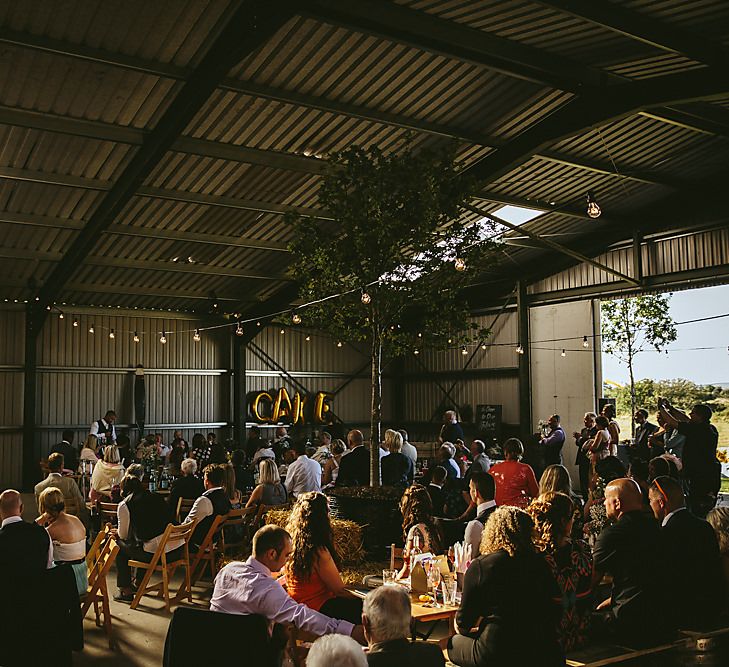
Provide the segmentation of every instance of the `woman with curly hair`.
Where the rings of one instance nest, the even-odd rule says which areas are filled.
[[[410,553],[416,544],[423,553],[440,553],[442,541],[434,521],[432,501],[427,489],[423,485],[415,484],[405,489],[400,502],[400,510],[403,517],[403,531],[405,546],[403,553],[404,565],[400,573],[400,578],[409,576],[409,561]]]
[[[295,601],[330,617],[349,621],[355,624],[361,623],[362,601],[347,591],[339,573],[340,559],[333,542],[333,533],[330,521],[327,497],[323,493],[309,492],[298,496],[288,522],[287,530],[291,537],[293,548],[292,556],[285,569],[287,591]]]
[[[481,555],[473,561],[465,574],[461,605],[456,616],[456,635],[449,640],[448,658],[461,667],[503,667],[515,665],[527,665],[531,667],[550,667],[564,664],[564,656],[557,639],[557,627],[561,616],[560,591],[543,556],[535,550],[532,540],[534,524],[528,512],[512,506],[504,506],[496,509],[488,519],[482,536]]]
[[[583,540],[572,540],[570,537],[575,516],[575,505],[569,496],[560,492],[548,492],[541,495],[531,503],[527,510],[536,526],[534,541],[536,547],[544,556],[561,591],[562,616],[558,630],[558,638],[563,651],[567,652],[583,644],[586,640],[587,627],[591,611],[591,601],[589,597],[591,590],[593,571],[593,559],[588,545]]]

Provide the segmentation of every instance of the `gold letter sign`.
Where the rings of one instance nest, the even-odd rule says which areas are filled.
[[[297,392],[291,397],[286,389],[283,387],[278,390],[274,398],[270,392],[261,392],[253,396],[250,406],[250,413],[256,421],[264,423],[277,423],[281,421],[292,424],[318,423],[319,424],[326,423],[328,415],[331,411],[331,406],[334,395],[328,392],[318,392],[312,395],[313,401],[309,401],[309,395]]]

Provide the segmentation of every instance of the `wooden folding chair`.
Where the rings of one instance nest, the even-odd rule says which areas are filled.
[[[195,500],[187,499],[183,498],[179,498],[176,509],[175,517],[178,524],[180,524],[185,520],[191,509],[194,504]]]
[[[217,564],[217,557],[222,551],[220,546],[222,542],[221,526],[225,526],[227,515],[217,515],[214,519],[195,556],[191,566],[191,584],[195,585],[197,581],[204,573],[207,564],[210,568],[211,578],[214,579],[218,571]]]
[[[143,595],[156,590],[159,597],[164,597],[167,611],[171,611],[169,587],[170,578],[178,567],[183,567],[185,571],[185,579],[172,600],[176,601],[183,597],[187,597],[188,601],[192,602],[189,549],[189,541],[197,522],[193,522],[180,525],[169,524],[163,534],[159,545],[150,562],[129,559],[129,566],[145,570],[145,574],[139,586],[136,594],[130,606],[134,610],[138,605]],[[172,561],[168,561],[165,549],[168,542],[182,542],[181,546],[183,550],[182,556]],[[153,585],[148,585],[153,572],[160,572],[162,576],[161,581]]]
[[[258,509],[254,523],[253,529],[253,533],[260,528],[263,524],[265,517],[266,513],[273,507],[261,504]],[[251,536],[252,539],[252,533]]]
[[[101,615],[103,615],[103,626],[108,639],[109,648],[113,650],[117,644],[112,633],[112,626],[107,583],[107,575],[119,552],[119,547],[116,540],[110,535],[108,527],[99,532],[86,558],[88,570],[88,590],[81,600],[81,610],[82,618],[86,616],[92,603],[95,611],[95,621],[98,628],[102,626]]]
[[[240,553],[251,539],[253,534],[256,530],[257,508],[252,507],[234,510],[230,510],[226,516],[226,521],[221,540],[222,545],[221,550],[223,555],[236,548]],[[240,533],[240,539],[233,538],[234,533]]]
[[[119,503],[101,502],[101,501],[96,504],[100,515],[102,524],[108,522],[115,526],[116,526],[118,520],[118,516],[117,512]]]

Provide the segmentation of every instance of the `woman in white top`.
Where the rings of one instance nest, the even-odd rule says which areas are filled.
[[[322,487],[335,483],[338,475],[340,462],[347,449],[345,443],[340,439],[336,439],[332,444],[332,455],[324,464],[322,476]]]
[[[597,431],[594,437],[583,444],[582,448],[590,457],[594,470],[594,464],[598,461],[612,455],[611,444],[611,436],[608,428],[609,424],[608,420],[603,414],[596,418]]]
[[[124,469],[121,464],[119,451],[117,445],[108,445],[104,451],[104,459],[98,462],[94,467],[91,479],[91,487],[89,497],[92,502],[110,498],[112,487],[120,484],[124,476]]]
[[[416,543],[422,553],[429,552],[435,554],[441,553],[441,538],[434,521],[433,514],[432,501],[426,488],[419,484],[414,484],[405,489],[400,504],[400,508],[403,518],[403,532],[405,540],[405,547],[403,551],[404,564],[398,578],[406,577],[410,575],[409,561],[411,552]]]
[[[601,415],[607,419],[608,423],[608,431],[610,436],[609,451],[609,456],[617,456],[618,452],[618,448],[620,428],[615,418],[616,414],[614,405],[608,403],[603,408]]]
[[[55,566],[69,566],[73,570],[79,595],[86,593],[88,584],[87,576],[86,553],[86,530],[83,524],[77,517],[66,513],[63,493],[58,487],[48,487],[41,492],[39,499],[39,506],[41,513],[36,522],[47,529],[53,544],[53,558]]]

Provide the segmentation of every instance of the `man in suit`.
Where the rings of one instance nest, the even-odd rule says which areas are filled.
[[[488,518],[496,508],[495,495],[495,485],[494,478],[487,473],[477,472],[470,478],[469,488],[472,503],[476,505],[476,518],[468,523],[465,530],[464,544],[471,544],[471,561],[475,559],[480,553],[480,545],[484,527]]]
[[[0,519],[2,523],[0,530],[0,576],[15,578],[19,575],[36,575],[52,565],[52,547],[50,538],[46,530],[35,523],[29,523],[22,520],[23,505],[20,494],[16,490],[9,489],[0,494]]]
[[[550,434],[540,439],[539,444],[543,451],[544,455],[545,467],[550,465],[557,464],[561,465],[563,463],[561,451],[565,441],[565,434],[560,424],[561,418],[556,414],[549,417],[548,423],[550,430]]]
[[[49,475],[42,481],[36,485],[34,490],[37,504],[41,492],[51,486],[59,488],[63,494],[66,512],[80,518],[88,527],[88,512],[86,508],[84,499],[74,478],[70,477],[64,477],[61,473],[64,467],[64,456],[59,453],[52,453],[48,459]]]
[[[370,482],[370,452],[364,445],[364,440],[362,432],[356,429],[349,432],[347,437],[348,441],[349,452],[345,453],[340,462],[339,471],[335,486],[368,486]]]
[[[648,421],[648,412],[644,409],[639,409],[635,411],[634,420],[637,425],[635,432],[634,444],[629,448],[631,461],[636,460],[649,461],[651,457],[651,451],[649,441],[649,437],[658,429],[657,425],[653,424]]]
[[[582,446],[589,440],[594,437],[597,431],[596,422],[597,415],[593,412],[586,412],[583,419],[584,427],[580,432],[573,432],[577,449],[575,463],[578,467],[580,483],[580,491],[585,501],[587,499],[590,471],[590,459],[587,453],[582,451]]]
[[[679,481],[667,476],[661,476],[653,480],[649,489],[649,503],[656,518],[661,524],[661,535],[669,566],[676,574],[672,581],[671,591],[679,629],[706,629],[715,623],[726,599],[720,552],[715,532],[708,522],[695,516],[687,509],[683,490]]]
[[[445,468],[441,466],[437,466],[432,471],[430,484],[426,487],[431,499],[433,507],[433,515],[437,517],[444,516],[445,494],[443,487],[446,481],[447,476],[447,472]]]
[[[409,642],[411,619],[411,602],[405,589],[399,586],[385,585],[368,593],[363,604],[362,621],[369,648],[367,659],[369,667],[402,667],[406,665],[417,665],[421,667],[441,667],[445,665],[445,660],[442,652],[438,646],[422,642]]]
[[[65,463],[69,470],[76,472],[78,468],[79,464],[78,452],[72,443],[73,443],[75,433],[71,430],[64,430],[62,437],[63,437],[62,441],[51,448],[50,453],[59,453],[63,455]]]

